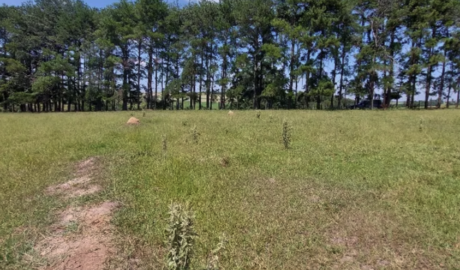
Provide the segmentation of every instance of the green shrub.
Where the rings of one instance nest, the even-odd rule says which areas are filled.
[[[193,225],[194,216],[188,205],[185,207],[179,204],[171,204],[169,213],[170,217],[167,230],[168,238],[167,243],[168,247],[167,260],[167,269],[174,270],[185,270],[190,269],[191,261],[193,253],[194,242],[196,235]]]

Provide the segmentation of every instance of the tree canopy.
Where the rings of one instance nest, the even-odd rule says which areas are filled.
[[[419,94],[424,95],[425,107],[431,106],[430,100],[434,99],[439,108],[446,99],[448,105],[455,92],[458,99],[460,76],[459,70],[460,56],[459,0],[369,0],[222,0],[218,1],[202,0],[180,6],[159,0],[121,1],[102,9],[92,8],[80,0],[38,0],[18,6],[0,6],[0,105],[3,111],[85,111],[146,109],[212,109],[215,103],[220,108],[295,108],[322,107],[343,108],[346,94],[357,102],[361,99],[382,99],[385,106],[389,106],[392,100],[407,96],[407,106],[413,106],[415,97]]]

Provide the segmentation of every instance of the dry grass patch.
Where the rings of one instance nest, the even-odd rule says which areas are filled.
[[[445,269],[448,253],[444,250],[427,249],[423,239],[428,235],[413,220],[399,216],[392,208],[384,207],[385,203],[375,199],[375,194],[371,192],[359,193],[351,190],[319,184],[313,180],[298,181],[269,178],[270,179],[258,179],[250,185],[252,196],[248,196],[241,206],[248,215],[245,220],[240,222],[248,224],[240,232],[247,240],[247,246],[239,246],[240,250],[231,250],[235,258],[246,258],[250,263],[239,262],[253,269],[368,269]]]
[[[366,207],[355,208],[354,206],[340,211],[334,219],[335,223],[328,227],[325,233],[328,238],[328,244],[331,248],[339,251],[333,257],[335,261],[333,265],[335,269],[443,269],[442,263],[437,262],[438,258],[428,251],[423,249],[423,243],[416,240],[424,238],[424,232],[420,231],[416,227],[412,227],[403,220],[390,211],[365,209]]]

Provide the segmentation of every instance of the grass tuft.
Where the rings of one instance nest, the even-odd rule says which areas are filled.
[[[285,149],[289,149],[291,142],[291,129],[292,129],[289,123],[285,118],[283,121],[283,131],[282,135],[283,143]]]
[[[197,130],[197,129],[196,125],[194,125],[191,130],[191,134],[192,140],[195,144],[198,144],[199,140],[200,133]]]

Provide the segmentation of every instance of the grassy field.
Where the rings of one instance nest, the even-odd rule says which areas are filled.
[[[228,243],[220,260],[223,269],[460,269],[460,111],[349,111],[345,112],[297,111],[262,111],[260,120],[253,111],[238,112],[232,117],[221,111],[189,112],[147,112],[144,118],[140,112],[134,114],[142,121],[140,126],[125,126],[130,113],[1,114],[0,122],[0,269],[26,269],[34,266],[26,258],[33,255],[34,243],[48,233],[48,227],[54,220],[53,210],[67,207],[68,203],[43,195],[47,186],[64,181],[71,173],[72,164],[89,157],[97,157],[101,160],[99,180],[106,190],[97,195],[79,199],[76,203],[88,203],[114,199],[122,204],[113,221],[117,229],[120,261],[136,255],[146,269],[160,269],[164,261],[164,246],[169,204],[190,202],[196,216],[197,238],[194,269],[204,264],[209,253],[216,245],[221,234],[225,233]],[[287,118],[292,128],[291,148],[285,151],[282,141],[282,120]],[[197,143],[191,138],[193,126],[199,134]],[[167,152],[163,151],[162,138],[167,137]]]

